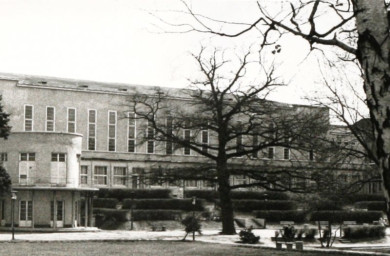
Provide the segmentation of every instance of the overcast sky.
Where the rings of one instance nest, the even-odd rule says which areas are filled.
[[[189,54],[198,52],[201,45],[206,46],[233,49],[239,55],[250,45],[260,44],[259,34],[251,33],[237,39],[230,39],[196,33],[179,34],[175,33],[157,33],[162,22],[148,13],[150,12],[171,22],[183,23],[182,16],[176,14],[171,10],[184,10],[179,0],[11,0],[0,0],[0,72],[50,76],[110,82],[120,82],[132,84],[153,85],[176,87],[184,87],[188,85],[187,79],[197,72],[197,67]],[[268,58],[277,64],[279,73],[290,86],[273,95],[273,99],[294,103],[301,102],[300,98],[318,82],[319,71],[313,65],[316,61],[316,56],[312,55],[304,61],[309,46],[287,39],[282,42],[282,52],[276,56],[269,54]],[[250,22],[256,19],[259,13],[256,6],[256,1],[242,0],[196,0],[191,3],[194,10],[200,13],[220,19]],[[275,9],[280,5],[279,0],[271,1]]]

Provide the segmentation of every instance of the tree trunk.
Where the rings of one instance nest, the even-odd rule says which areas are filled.
[[[222,160],[218,160],[217,163],[218,182],[219,188],[218,187],[219,194],[221,211],[222,229],[222,234],[229,235],[237,234],[236,233],[234,225],[234,218],[233,207],[231,197],[231,191],[230,187],[229,180],[230,175],[227,166],[227,161]]]
[[[387,12],[384,1],[360,0],[353,0],[356,17],[356,21],[359,36],[358,41],[357,57],[360,63],[364,73],[364,87],[370,112],[370,116],[375,128],[375,140],[379,165],[379,169],[383,182],[383,189],[387,202],[389,202],[390,184],[390,165],[389,161],[390,149],[390,79],[389,56],[390,50],[389,29],[389,25],[387,17]],[[389,206],[387,203],[387,213],[389,217]]]

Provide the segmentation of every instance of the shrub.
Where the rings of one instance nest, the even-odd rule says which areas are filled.
[[[255,236],[250,228],[249,229],[245,229],[240,231],[239,234],[240,239],[242,243],[254,244],[259,242],[260,238],[260,236]]]
[[[254,210],[294,210],[298,207],[297,206],[296,202],[292,201],[282,200],[271,200],[267,201],[259,200],[233,200],[233,206],[235,210],[246,212],[250,212]]]
[[[383,195],[367,194],[351,194],[346,196],[348,201],[353,203],[361,201],[385,201],[385,197]]]
[[[98,193],[98,197],[101,198],[115,198],[119,200],[123,200],[123,199],[127,198],[131,199],[134,192],[134,198],[138,199],[143,198],[141,199],[148,198],[170,198],[171,196],[171,190],[169,189],[117,189],[101,188]]]
[[[181,222],[185,227],[185,231],[186,233],[195,232],[201,233],[201,225],[199,219],[193,216],[188,216],[181,221]]]
[[[210,202],[212,202],[219,197],[218,194],[218,192],[213,190],[186,190],[184,193],[184,197],[186,198],[190,198],[194,197],[204,199]]]
[[[133,200],[129,199],[125,199],[123,202],[123,209],[131,209],[132,204],[134,205],[134,209],[170,209],[175,210],[194,211],[200,211],[204,210],[203,205],[203,200],[197,200],[195,205],[192,204],[192,199],[137,199]]]
[[[94,214],[97,215],[101,215],[103,216],[103,220],[113,220],[116,222],[122,222],[129,221],[130,219],[130,211],[126,210],[109,209],[101,208],[94,208]]]
[[[95,198],[97,199],[93,199],[93,203],[94,207],[99,208],[116,208],[117,202],[118,204],[118,199],[114,198]]]
[[[310,206],[310,209],[317,211],[336,210],[342,210],[342,206],[341,203],[334,201],[324,199],[326,200],[320,200],[312,202],[309,202]]]
[[[272,210],[268,211],[269,210],[265,211],[254,211],[256,218],[263,218],[267,220],[267,222],[272,222],[289,221],[293,221],[299,223],[301,223],[305,221],[306,217],[306,212],[302,211],[291,210],[285,211]]]
[[[361,201],[356,203],[355,202],[354,206],[359,209],[367,209],[370,211],[386,211],[386,202],[384,201]]]
[[[344,236],[346,238],[350,239],[371,238],[380,238],[385,237],[385,227],[380,225],[371,225],[367,226],[349,226],[345,228],[343,228]]]
[[[312,212],[311,215],[310,220],[315,221],[329,221],[335,223],[340,223],[344,221],[355,221],[359,223],[370,222],[379,220],[381,217],[383,213],[380,211],[315,211],[317,212]]]
[[[294,227],[293,225],[285,225],[287,226],[283,226],[282,231],[282,237],[285,239],[294,239],[295,235],[296,235],[297,231]]]
[[[232,199],[248,199],[266,200],[264,199],[271,200],[289,200],[289,196],[287,194],[280,192],[267,191],[267,192],[247,191],[232,191],[231,196]]]
[[[133,220],[136,221],[145,220],[149,221],[164,220],[176,220],[181,219],[181,211],[177,210],[134,210],[133,213]]]

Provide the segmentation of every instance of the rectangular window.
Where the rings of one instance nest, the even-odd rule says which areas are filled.
[[[185,187],[197,187],[197,180],[185,180]]]
[[[35,161],[35,153],[21,153],[20,156],[20,161]]]
[[[166,154],[168,155],[172,155],[173,153],[173,143],[170,139],[169,137],[172,137],[173,131],[173,118],[169,116],[166,119],[166,125],[167,135],[166,150]]]
[[[244,150],[243,142],[242,137],[242,135],[237,135],[236,140],[236,153],[242,153]]]
[[[108,181],[107,176],[107,166],[95,166],[94,173],[94,184],[99,185],[105,185],[109,184],[106,182]]]
[[[132,152],[132,153],[136,152],[136,118],[135,113],[128,113],[129,120],[128,125],[128,152]]]
[[[290,149],[288,148],[284,148],[284,160],[289,160],[290,158]]]
[[[51,161],[54,162],[65,162],[66,156],[66,154],[64,153],[52,153],[51,157]]]
[[[310,161],[314,161],[315,159],[315,157],[314,150],[310,150],[309,153],[309,159]]]
[[[53,132],[51,131],[55,131],[55,108],[53,107],[46,107],[46,131]]]
[[[0,160],[1,162],[5,162],[9,160],[8,159],[7,153],[0,153]]]
[[[187,129],[185,129],[184,132],[184,140],[187,144],[188,143],[190,142],[191,134],[191,130]],[[184,155],[191,155],[191,151],[189,146],[184,146]]]
[[[274,148],[273,147],[269,147],[268,149],[267,156],[268,159],[274,159]]]
[[[33,113],[34,115],[33,106],[31,105],[25,105],[24,114],[24,131],[33,131]]]
[[[57,203],[57,221],[62,221],[63,219],[63,205],[64,205],[63,201],[56,201]],[[51,219],[49,220],[53,221],[54,217],[54,201],[51,201],[50,204]]]
[[[88,166],[83,166],[82,164],[80,171],[80,184],[88,184]]]
[[[125,186],[126,184],[126,167],[114,167],[114,177],[113,181],[114,185],[120,185]]]
[[[20,201],[20,221],[32,221],[32,209],[33,209],[32,205],[32,201],[22,201],[24,200]]]
[[[202,152],[203,152],[207,153],[208,149],[209,137],[208,130],[202,130],[201,134],[202,138],[201,137],[202,143]]]
[[[148,123],[147,132],[147,153],[152,154],[154,153],[154,129],[149,125],[149,121]]]
[[[76,131],[76,109],[74,108],[68,108],[67,113],[67,131],[70,133],[75,133]]]
[[[258,137],[257,135],[253,135],[252,138],[253,151],[254,150],[256,150],[258,147],[259,142],[258,141]],[[255,151],[253,153],[252,151],[252,156],[253,158],[257,158],[258,156],[258,151]]]
[[[96,150],[96,110],[89,110],[88,122],[88,150]]]
[[[116,111],[109,111],[108,114],[108,151],[116,151],[116,129],[117,115]]]

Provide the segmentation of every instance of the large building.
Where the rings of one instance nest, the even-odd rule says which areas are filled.
[[[166,145],[151,141],[142,144],[138,130],[146,129],[143,124],[127,118],[130,95],[139,92],[150,94],[154,92],[154,87],[137,86],[59,79],[54,78],[2,75],[0,79],[0,92],[5,111],[11,114],[12,132],[8,139],[0,142],[1,161],[12,178],[13,189],[18,192],[15,209],[17,225],[22,227],[67,227],[81,225],[91,225],[93,192],[101,188],[147,188],[176,186],[178,184],[156,184],[144,182],[146,173],[152,169],[168,164],[183,165],[194,165],[207,159],[185,148],[179,148],[167,154]],[[282,165],[294,156],[289,149],[281,147],[272,147],[257,158],[249,160],[258,163],[272,163]],[[11,220],[10,198],[5,198],[1,202],[1,225],[9,225]],[[212,188],[213,185],[201,180],[187,180],[184,184],[186,188]],[[313,152],[309,152],[305,155],[300,154],[300,161],[309,162],[315,159]],[[242,175],[232,176],[232,184],[246,182],[248,178]],[[203,134],[205,143],[210,142],[209,134]],[[237,164],[241,163],[244,159],[237,159]]]

